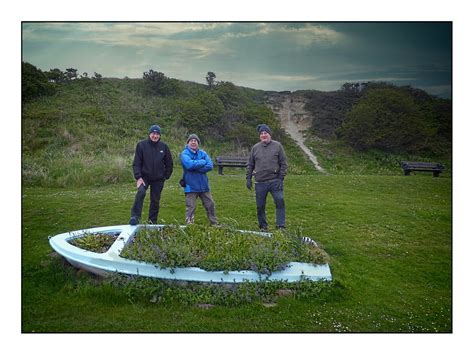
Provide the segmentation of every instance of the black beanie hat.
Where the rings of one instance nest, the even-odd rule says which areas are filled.
[[[265,124],[259,124],[257,127],[257,131],[259,134],[263,131],[265,131],[269,134],[271,134],[272,133],[270,128]]]
[[[151,134],[153,132],[155,132],[161,135],[161,130],[159,126],[155,124],[156,125],[152,125],[149,129],[148,133]]]
[[[198,142],[198,144],[200,144],[200,140],[198,136],[195,134],[190,134],[186,142],[186,143],[190,143],[188,142],[192,139],[196,139]]]

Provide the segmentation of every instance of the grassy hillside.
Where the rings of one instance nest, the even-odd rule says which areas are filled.
[[[104,79],[99,83],[92,81],[77,80],[59,85],[54,96],[46,96],[24,103],[22,122],[22,181],[25,186],[35,185],[48,186],[79,186],[96,185],[132,181],[131,164],[135,148],[138,141],[147,137],[147,130],[151,124],[158,123],[162,129],[162,140],[170,146],[176,166],[180,167],[178,157],[185,144],[186,138],[191,132],[182,122],[181,112],[183,104],[205,90],[204,86],[183,82],[180,96],[172,96],[164,97],[144,94],[143,80],[117,79]],[[239,137],[230,138],[211,135],[208,128],[193,131],[201,137],[202,147],[213,157],[224,153],[244,155],[248,153],[250,144],[259,141],[255,129],[254,122],[250,122],[240,139],[247,144],[238,144]],[[291,173],[308,173],[313,170],[308,161],[292,141],[280,133],[279,139],[286,145]],[[258,96],[256,91],[248,89],[244,93],[258,106]],[[277,132],[280,127],[273,127]]]

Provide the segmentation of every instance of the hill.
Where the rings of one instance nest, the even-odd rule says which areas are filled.
[[[252,145],[259,140],[255,127],[260,123],[266,123],[272,127],[274,138],[285,143],[290,161],[290,173],[311,173],[313,168],[293,142],[287,136],[269,108],[263,104],[263,92],[246,88],[241,88],[227,82],[221,82],[212,87],[171,79],[173,84],[166,87],[167,93],[149,91],[154,88],[144,79],[77,78],[73,80],[62,80],[51,85],[47,95],[41,90],[39,95],[30,95],[33,91],[29,85],[29,96],[24,92],[22,110],[22,182],[26,185],[57,186],[71,186],[99,185],[132,181],[131,164],[137,141],[147,138],[147,130],[152,123],[160,124],[163,133],[162,138],[171,148],[176,168],[180,169],[178,157],[185,144],[187,136],[193,132],[200,136],[203,148],[213,157],[223,154],[247,155]]]
[[[289,159],[289,174],[317,174],[313,164],[281,127],[284,120],[278,112],[283,100],[304,104],[305,117],[295,116],[292,120],[305,119],[306,146],[310,147],[323,167],[331,173],[381,173],[400,174],[398,163],[402,159],[411,160],[435,159],[449,166],[451,160],[452,130],[451,101],[434,98],[420,90],[407,87],[401,88],[384,83],[344,84],[340,90],[332,92],[304,91],[275,93],[240,87],[228,82],[211,82],[207,85],[167,78],[164,74],[151,70],[145,73],[142,79],[123,79],[103,78],[96,72],[94,77],[78,77],[72,68],[63,73],[58,68],[45,73],[28,63],[23,63],[22,78],[22,182],[26,185],[59,186],[99,185],[132,181],[131,164],[136,143],[147,136],[147,128],[155,122],[163,128],[163,139],[171,148],[176,167],[180,168],[178,157],[188,135],[193,132],[200,135],[203,148],[213,157],[220,154],[247,155],[251,146],[259,140],[254,127],[264,122],[273,128],[273,138],[284,143]]]

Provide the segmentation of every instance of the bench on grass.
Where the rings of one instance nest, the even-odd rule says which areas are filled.
[[[242,157],[222,156],[218,156],[216,159],[216,164],[218,167],[218,171],[219,175],[223,175],[223,168],[226,167],[233,167],[244,168],[247,166],[248,158]]]
[[[404,171],[404,176],[409,176],[412,171],[421,171],[432,172],[434,177],[438,177],[439,175],[446,168],[441,164],[437,163],[421,162],[414,162],[402,161],[400,165]]]

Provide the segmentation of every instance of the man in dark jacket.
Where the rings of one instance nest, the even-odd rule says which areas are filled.
[[[134,225],[138,224],[141,217],[143,205],[147,189],[151,186],[149,214],[148,222],[155,224],[157,223],[161,193],[164,185],[164,181],[169,179],[173,170],[173,160],[169,149],[167,145],[161,141],[161,131],[159,125],[152,125],[149,130],[149,135],[148,139],[141,141],[137,144],[133,164],[133,171],[136,182],[137,191],[134,203],[131,212],[130,224]]]
[[[268,231],[268,226],[266,216],[266,200],[268,193],[271,193],[276,207],[276,225],[278,229],[285,229],[285,207],[283,193],[283,181],[288,168],[286,155],[282,145],[278,142],[271,139],[271,129],[266,124],[261,124],[256,127],[259,134],[260,142],[254,145],[251,150],[247,166],[247,172],[246,176],[248,189],[252,190],[252,176],[255,175],[255,186],[256,196],[257,214],[259,226],[262,231]]]
[[[215,212],[215,205],[211,193],[207,173],[213,169],[213,164],[207,153],[203,150],[199,149],[200,139],[196,134],[192,134],[187,138],[187,143],[181,154],[181,163],[183,167],[185,184],[186,222],[188,224],[194,223],[194,216],[196,208],[196,202],[198,197],[200,198],[206,211],[210,225],[217,225],[218,223]]]

